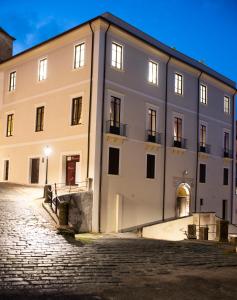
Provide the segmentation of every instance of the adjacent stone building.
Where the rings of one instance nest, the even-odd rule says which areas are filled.
[[[7,37],[11,46],[12,38],[0,29],[0,96],[1,114],[0,149],[0,176],[2,181],[32,184],[44,184],[46,163],[44,149],[47,145],[52,151],[48,161],[48,183],[63,183],[67,185],[75,185],[91,177],[93,194],[92,231],[119,231],[145,224],[187,216],[193,212],[212,212],[232,222],[236,222],[235,183],[235,110],[234,96],[236,91],[235,83],[201,63],[163,44],[113,15],[106,13],[95,18],[21,53],[11,57],[6,53],[3,42]]]

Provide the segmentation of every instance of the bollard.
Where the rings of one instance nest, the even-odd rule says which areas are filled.
[[[228,242],[228,226],[229,222],[225,220],[220,219],[216,221],[216,237],[217,241],[222,242]]]
[[[189,224],[188,227],[188,237],[187,235],[188,239],[195,239],[197,238],[196,233],[196,225],[194,224]]]
[[[199,232],[199,240],[208,240],[208,233],[209,229],[207,225],[206,227],[200,227]]]
[[[68,225],[68,210],[69,212],[68,206],[68,202],[64,202],[66,201],[62,202],[59,202],[59,214],[58,212],[59,225]]]
[[[51,203],[52,199],[52,190],[51,185],[45,185],[44,188],[44,198],[45,198],[44,202],[47,203]]]

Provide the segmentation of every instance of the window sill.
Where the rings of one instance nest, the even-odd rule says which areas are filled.
[[[111,65],[110,67],[112,68],[110,69],[123,73],[126,71],[122,68],[120,69],[115,67]]]
[[[75,68],[74,66],[72,69],[72,71],[75,72],[79,71],[85,68],[86,66],[87,65],[83,65],[83,66]]]
[[[158,83],[154,83],[147,81],[148,85],[153,87],[157,87],[158,89],[159,85]]]
[[[172,148],[172,152],[175,154],[182,154],[186,152],[187,150],[187,149],[176,147],[170,147]]]
[[[127,137],[125,136],[118,135],[110,133],[105,133],[106,138],[107,142],[115,144],[123,144],[126,139],[127,141]]]

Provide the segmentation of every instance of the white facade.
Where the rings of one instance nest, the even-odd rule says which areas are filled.
[[[48,145],[52,150],[49,160],[49,183],[75,184],[92,177],[93,201],[93,231],[117,231],[135,227],[139,225],[175,218],[199,211],[212,212],[235,223],[234,183],[235,165],[233,158],[235,130],[234,121],[234,102],[235,84],[213,70],[169,49],[164,49],[154,40],[113,16],[106,14],[8,60],[0,64],[0,93],[1,113],[0,152],[0,179],[12,182],[32,184],[45,184],[45,161],[43,149]],[[15,82],[8,82],[13,77],[15,71]],[[200,164],[206,165],[201,167],[204,174],[200,174]],[[224,173],[229,177],[224,183]],[[201,90],[201,85],[206,87]]]

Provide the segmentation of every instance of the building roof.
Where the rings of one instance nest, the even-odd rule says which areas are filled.
[[[13,56],[3,62],[0,63],[1,64],[12,59],[32,50],[42,45],[58,38],[70,32],[90,23],[98,19],[102,19],[107,22],[114,26],[119,28],[124,31],[130,34],[148,44],[163,52],[171,57],[176,59],[189,65],[200,71],[209,75],[231,87],[236,90],[236,83],[230,79],[217,72],[211,68],[184,54],[164,44],[147,34],[142,31],[119,18],[109,13],[105,13],[98,16],[66,31],[24,51]],[[10,37],[13,38],[0,27],[0,31],[4,32],[6,34]]]
[[[15,40],[16,40],[14,37],[9,34],[1,27],[0,28],[0,32],[4,33],[6,35],[14,41]]]

